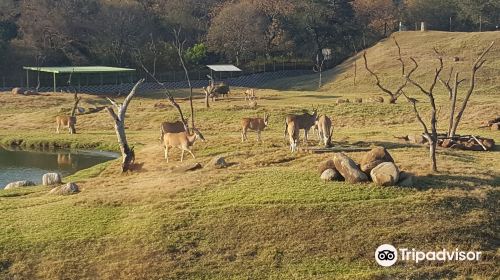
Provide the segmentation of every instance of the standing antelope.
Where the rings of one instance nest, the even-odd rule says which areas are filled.
[[[185,132],[186,130],[184,126],[183,122],[179,121],[174,121],[176,122],[162,122],[160,128],[160,133],[161,131],[160,137],[160,141],[163,142],[163,137],[165,133],[176,133]]]
[[[242,130],[242,142],[249,139],[247,137],[247,132],[249,129],[257,132],[257,140],[261,142],[261,131],[263,131],[268,125],[269,117],[270,116],[266,114],[265,113],[264,118],[244,118],[241,120]]]
[[[188,151],[192,156],[194,160],[195,157],[191,150],[191,148],[196,140],[199,138],[200,140],[205,141],[205,139],[198,129],[193,128],[194,134],[189,135],[186,131],[177,133],[165,133],[163,136],[163,143],[165,151],[165,158],[168,164],[168,153],[169,147],[176,147],[181,149],[181,162],[183,161],[184,151]]]
[[[307,112],[300,115],[295,115],[291,114],[287,115],[285,119],[285,124],[284,137],[286,140],[286,136],[288,128],[288,124],[293,121],[298,125],[299,130],[304,128],[305,143],[307,146],[308,134],[309,130],[314,126],[316,121],[317,115],[317,109],[313,109],[313,113],[312,115],[308,113]]]
[[[245,93],[245,100],[254,100],[256,99],[255,90],[255,89],[251,88],[253,89],[249,89],[245,90],[244,95]]]
[[[329,117],[325,115],[321,115],[316,121],[315,127],[316,126],[318,132],[318,136],[320,140],[320,145],[323,141],[324,146],[329,146],[331,142],[331,138],[333,133],[332,121]]]
[[[297,145],[298,147],[299,141],[299,137],[300,133],[299,126],[298,122],[296,120],[292,120],[286,124],[286,131],[288,132],[289,138],[290,148],[292,153],[298,150]]]
[[[69,133],[72,134],[76,134],[76,130],[75,126],[76,122],[76,117],[74,116],[57,116],[56,119],[56,125],[57,125],[56,129],[56,133],[60,133],[60,128],[61,126],[66,127],[69,129]]]

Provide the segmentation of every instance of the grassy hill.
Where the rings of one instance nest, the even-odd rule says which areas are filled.
[[[162,149],[158,142],[159,122],[177,117],[173,107],[158,109],[155,103],[169,103],[156,93],[140,93],[130,105],[126,122],[129,141],[136,147],[136,157],[143,169],[130,174],[120,175],[118,161],[102,164],[64,179],[78,182],[82,189],[80,194],[65,197],[49,195],[46,186],[0,192],[0,278],[5,279],[368,279],[408,278],[413,279],[458,278],[492,279],[499,276],[499,237],[500,163],[499,150],[479,152],[438,149],[438,174],[429,174],[427,147],[398,142],[393,136],[421,132],[406,102],[394,104],[334,104],[337,98],[380,94],[361,69],[357,87],[349,86],[351,72],[347,63],[328,74],[330,81],[319,91],[313,90],[314,77],[298,77],[291,80],[277,81],[267,89],[258,89],[258,107],[251,110],[243,99],[242,89],[233,89],[231,99],[218,101],[209,109],[204,108],[202,99],[195,99],[196,123],[208,141],[195,144],[196,161],[190,158],[185,163],[201,162],[205,168],[191,173],[177,173],[172,171],[179,165],[179,151],[172,151],[171,163],[164,162]],[[379,187],[373,184],[323,183],[316,171],[318,163],[332,158],[331,154],[290,153],[282,138],[284,114],[314,107],[334,118],[334,141],[369,146],[383,145],[388,148],[400,169],[417,174],[418,180],[415,188]],[[85,148],[117,149],[111,118],[104,112],[78,116],[77,135],[55,134],[54,116],[72,105],[72,96],[57,94],[24,97],[0,93],[0,142],[6,144],[23,140],[26,146],[57,145]],[[479,77],[485,81],[473,97],[459,133],[470,133],[500,140],[498,132],[478,128],[480,122],[499,113],[498,94],[498,75],[499,67],[499,42],[488,57]],[[378,266],[373,257],[375,249],[383,243],[422,250],[481,250],[484,256],[479,262],[399,263],[389,269]],[[499,33],[409,33],[396,34],[404,53],[414,52],[422,58],[422,68],[416,78],[425,78],[425,65],[432,63],[430,47],[437,41],[442,48],[454,35],[456,44],[450,44],[456,51],[471,44],[482,47]],[[397,77],[398,65],[392,55],[395,51],[390,41],[384,41],[367,51],[373,69]],[[243,116],[263,116],[265,111],[271,114],[271,125],[263,134],[263,143],[256,143],[254,134],[249,134],[250,141],[241,144],[239,121]],[[221,154],[233,165],[226,169],[215,169],[209,163]],[[99,97],[83,95],[83,106],[103,105],[107,102]],[[438,85],[440,105],[447,100],[444,91]],[[444,126],[447,107],[441,107],[440,124]],[[357,161],[364,152],[347,153]],[[180,106],[187,112],[189,103],[183,100]],[[176,96],[185,97],[186,91],[176,91]],[[310,145],[317,145],[316,137],[311,137]]]
[[[406,66],[407,72],[413,65],[409,58],[414,57],[420,66],[413,76],[417,81],[422,81],[426,84],[430,84],[429,78],[438,64],[437,56],[432,48],[436,48],[443,56],[444,65],[443,76],[446,78],[451,68],[461,73],[460,77],[469,78],[471,64],[477,57],[494,40],[495,45],[485,58],[487,61],[477,75],[478,86],[477,93],[484,94],[497,94],[500,90],[500,32],[467,33],[453,32],[399,32],[392,34],[391,38],[383,40],[367,50],[367,55],[369,67],[380,76],[383,85],[387,86],[394,91],[403,80],[401,76],[401,65],[398,59],[398,50],[392,38],[397,40],[401,48],[401,54]],[[375,81],[365,69],[362,54],[359,53],[335,68],[324,72],[324,84],[319,91],[340,94],[354,95],[358,97],[369,97],[375,95],[385,96],[375,85]],[[318,84],[318,74],[278,80],[262,86],[266,88],[272,88],[294,90],[317,90]],[[356,86],[354,83],[355,63],[357,71]],[[416,91],[415,89],[410,88],[409,92]],[[453,61],[456,56],[460,61]]]

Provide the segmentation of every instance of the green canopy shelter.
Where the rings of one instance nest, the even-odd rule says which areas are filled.
[[[102,82],[102,74],[107,73],[131,73],[137,71],[134,69],[103,66],[79,66],[57,67],[28,67],[26,66],[22,68],[26,71],[26,85],[29,89],[29,71],[39,72],[52,73],[53,75],[53,83],[54,93],[57,89],[56,75],[61,74],[96,74],[101,73],[101,84]]]

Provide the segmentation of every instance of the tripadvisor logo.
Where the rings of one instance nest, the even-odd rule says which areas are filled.
[[[443,249],[438,251],[429,251],[425,252],[414,249],[402,248],[397,249],[393,246],[389,244],[383,244],[378,247],[375,252],[375,259],[378,264],[382,266],[387,267],[394,265],[398,261],[408,261],[416,263],[423,261],[438,261],[442,262],[451,261],[479,261],[482,252],[478,251],[459,251],[458,249],[452,250]]]

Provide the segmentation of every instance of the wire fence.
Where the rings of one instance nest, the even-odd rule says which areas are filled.
[[[15,87],[21,87],[34,89],[38,87],[40,91],[53,91],[54,78],[56,82],[58,91],[71,87],[78,89],[86,88],[90,87],[95,88],[101,87],[106,88],[119,88],[120,85],[126,85],[131,84],[140,78],[145,78],[147,83],[155,80],[142,70],[138,69],[137,71],[129,73],[116,73],[68,74],[58,74],[54,77],[52,73],[27,72],[20,70],[18,75],[4,76],[0,77],[0,87],[2,91],[8,91]],[[215,80],[221,81],[230,80],[243,76],[250,76],[261,73],[271,73],[280,72],[281,74],[274,77],[286,77],[288,72],[292,76],[298,73],[311,73],[315,64],[301,60],[291,60],[289,61],[271,61],[264,63],[250,63],[240,67],[242,72],[212,72],[207,68],[189,69],[190,80],[195,81],[208,81],[207,75],[212,75]],[[186,80],[184,71],[169,71],[155,74],[156,79],[167,84],[182,85]],[[325,69],[333,67],[334,62],[328,61],[324,66]]]

